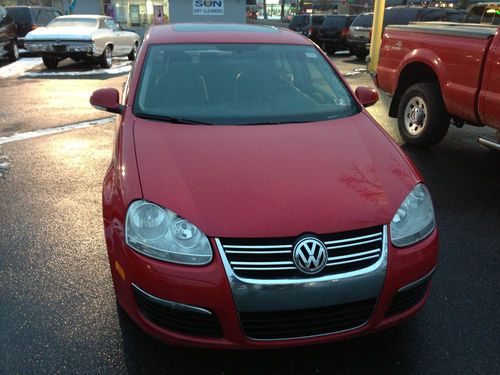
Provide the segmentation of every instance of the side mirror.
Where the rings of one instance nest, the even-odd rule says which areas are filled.
[[[373,105],[374,104],[379,100],[379,96],[377,91],[373,88],[367,87],[361,87],[363,86],[356,88],[355,93],[355,95],[364,107],[368,107]]]
[[[117,89],[111,88],[105,88],[94,91],[90,98],[90,104],[97,109],[113,113],[122,114],[125,107],[119,103],[119,93]]]

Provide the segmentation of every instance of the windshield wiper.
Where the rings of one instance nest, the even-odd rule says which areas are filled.
[[[154,120],[168,122],[176,124],[187,124],[208,125],[215,125],[212,123],[210,123],[196,120],[177,117],[166,116],[144,113],[136,113],[135,115],[141,118]]]

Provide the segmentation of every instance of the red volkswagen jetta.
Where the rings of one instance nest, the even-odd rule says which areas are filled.
[[[148,333],[170,343],[223,348],[270,348],[326,342],[375,331],[392,325],[415,313],[425,303],[438,252],[438,236],[431,199],[422,179],[407,158],[363,108],[379,100],[376,91],[359,87],[354,94],[324,53],[305,38],[293,32],[266,26],[210,24],[173,24],[149,29],[120,101],[116,89],[103,89],[95,91],[90,102],[100,109],[121,114],[113,159],[103,182],[103,210],[106,242],[115,290],[120,306]]]

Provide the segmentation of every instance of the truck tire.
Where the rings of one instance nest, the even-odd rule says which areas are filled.
[[[138,48],[138,44],[136,43],[135,43],[131,51],[127,56],[129,61],[134,61],[136,57]]]
[[[42,56],[42,59],[45,66],[50,69],[54,69],[57,68],[58,62],[61,60],[57,57],[51,56]]]
[[[110,47],[108,46],[106,46],[102,54],[99,58],[99,61],[100,67],[106,69],[111,67],[112,65],[112,51]]]
[[[429,146],[439,143],[445,136],[448,130],[450,121],[450,116],[447,112],[438,85],[434,83],[419,83],[411,86],[405,91],[399,104],[398,113],[398,125],[399,131],[403,139],[409,144],[417,146]]]

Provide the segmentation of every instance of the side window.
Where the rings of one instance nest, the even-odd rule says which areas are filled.
[[[470,23],[480,23],[481,21],[482,15],[484,11],[485,7],[483,6],[472,7],[468,14],[465,22]]]
[[[426,9],[422,14],[419,20],[420,21],[439,21],[443,19],[443,12],[439,9]]]
[[[106,26],[110,29],[114,31],[120,31],[120,29],[118,25],[113,19],[106,19],[105,22]]]

